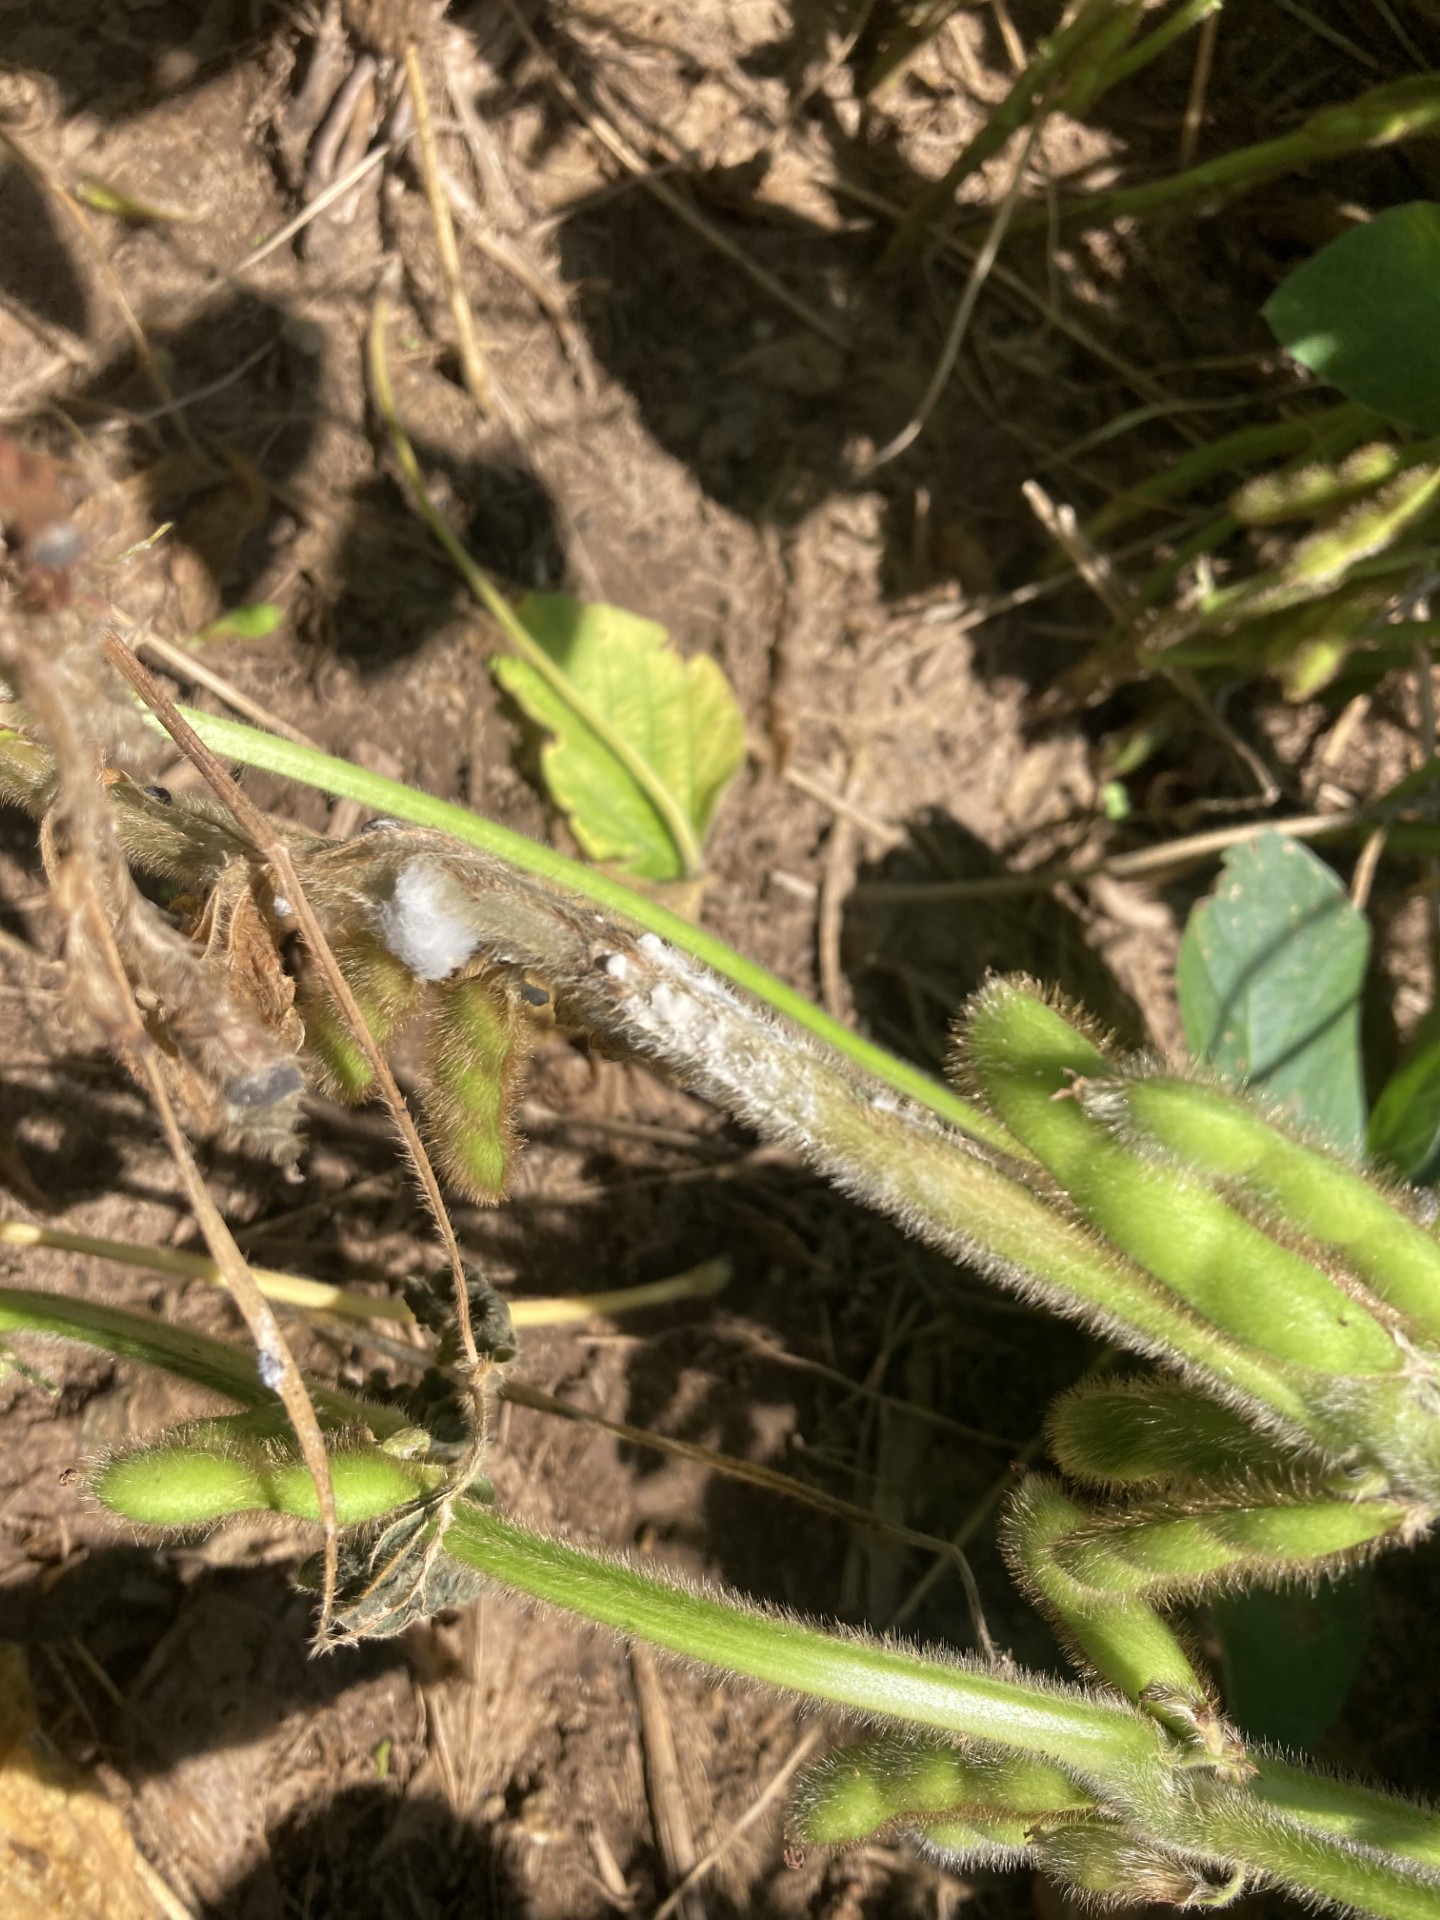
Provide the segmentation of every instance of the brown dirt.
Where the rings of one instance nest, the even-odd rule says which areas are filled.
[[[383,258],[406,269],[392,349],[399,407],[441,504],[477,556],[514,590],[562,582],[665,622],[683,649],[713,652],[738,688],[755,751],[719,816],[703,917],[715,932],[929,1066],[942,1065],[953,1008],[991,964],[1057,977],[1137,1039],[1176,1040],[1170,969],[1193,883],[935,915],[868,904],[854,878],[969,874],[1091,851],[1104,842],[1093,745],[1128,709],[1032,727],[1030,702],[1104,625],[1078,587],[1031,615],[965,628],[977,596],[1034,578],[1044,549],[1017,490],[1031,472],[1082,510],[1185,446],[1164,418],[1074,452],[1138,397],[1044,309],[1052,296],[1122,363],[1158,370],[1178,403],[1228,402],[1227,427],[1277,378],[1255,309],[1358,173],[1434,165],[1418,153],[1323,182],[1300,216],[1293,182],[1251,202],[1244,216],[1007,251],[1018,284],[985,296],[962,368],[914,450],[869,471],[924,389],[959,284],[949,263],[886,280],[865,203],[831,178],[902,201],[953,154],[1007,80],[990,13],[962,14],[876,115],[860,114],[834,8],[699,4],[676,14],[628,0],[523,12],[603,111],[738,249],[848,340],[839,350],[619,171],[560,99],[504,9],[421,23],[446,156],[556,296],[553,315],[484,252],[465,246],[466,283],[507,424],[481,421],[457,375],[428,211],[408,163],[375,174],[348,222],[324,220],[253,268],[246,253],[295,214],[307,143],[294,109],[311,55],[313,10],[63,0],[10,17],[3,109],[36,173],[0,156],[0,406],[9,425],[76,458],[106,552],[170,520],[176,531],[120,577],[124,610],[182,638],[224,607],[271,599],[286,616],[274,638],[205,651],[235,686],[325,747],[562,845],[486,667],[496,643],[405,506],[364,396],[363,331]],[[0,1384],[0,1637],[25,1643],[53,1742],[91,1766],[164,1876],[197,1914],[260,1916],[651,1913],[663,1889],[630,1663],[609,1639],[491,1594],[457,1621],[318,1663],[305,1658],[307,1607],[285,1583],[295,1542],[251,1530],[173,1553],[128,1538],[58,1478],[90,1451],[190,1406],[126,1366],[47,1349],[53,1399],[15,1375]],[[737,1280],[715,1308],[526,1339],[518,1376],[605,1415],[773,1463],[919,1527],[946,1532],[990,1492],[1089,1346],[961,1278],[652,1079],[555,1039],[540,1050],[528,1096],[529,1153],[504,1211],[459,1210],[461,1239],[516,1296],[626,1284],[731,1253]],[[926,1570],[915,1557],[674,1461],[511,1407],[492,1462],[500,1500],[522,1516],[810,1611],[887,1625]],[[188,1246],[195,1234],[143,1101],[67,1035],[32,830],[4,817],[0,1172],[13,1208],[85,1232]],[[435,1259],[381,1123],[317,1104],[300,1184],[222,1151],[206,1156],[213,1189],[257,1256],[327,1278],[400,1278]],[[732,1848],[702,1896],[708,1914],[1025,1915],[1038,1910],[1028,1883],[952,1875],[889,1848],[786,1866],[774,1811]],[[787,1706],[672,1668],[661,1671],[698,1848],[726,1834],[806,1730]],[[1219,152],[1363,83],[1325,51],[1243,20],[1223,31],[1206,150]],[[1327,763],[1328,711],[1230,713],[1304,802],[1322,782],[1364,796],[1408,765],[1416,718],[1398,687]],[[1171,162],[1189,57],[1177,54],[1083,125],[1057,120],[1037,161],[1054,177]],[[57,1255],[4,1255],[7,1275],[236,1332],[221,1299]],[[1139,798],[1169,832],[1248,792],[1246,766],[1197,720]],[[992,1630],[1026,1662],[1057,1659],[985,1545],[976,1560]],[[81,234],[51,189],[89,177],[185,218],[131,227],[92,211]],[[789,1358],[816,1362],[994,1434],[983,1446],[861,1400]],[[318,829],[354,831],[355,810],[248,775],[253,796]],[[961,1597],[942,1579],[907,1626],[967,1645]],[[1421,943],[1396,920],[1404,1021],[1429,1000]],[[1418,1727],[1367,1749],[1389,1777],[1412,1778]],[[309,1357],[357,1382],[380,1358],[313,1339]],[[445,98],[444,73],[482,128],[468,155]],[[1421,1589],[1396,1576],[1380,1605],[1402,1627]],[[168,395],[137,363],[122,294]],[[1055,9],[1014,7],[1027,42]],[[1342,1745],[1374,1736],[1364,1708]]]

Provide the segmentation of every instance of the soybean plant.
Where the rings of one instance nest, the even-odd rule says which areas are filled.
[[[523,1007],[543,998],[561,1022],[703,1094],[923,1240],[1150,1363],[1150,1370],[1076,1389],[1051,1411],[1048,1442],[1059,1474],[1026,1477],[1004,1523],[1013,1575],[1058,1629],[1084,1679],[1079,1685],[805,1625],[728,1594],[686,1587],[521,1527],[488,1505],[472,1446],[455,1447],[423,1410],[372,1406],[315,1384],[342,1536],[339,1630],[360,1637],[467,1594],[479,1575],[699,1662],[861,1715],[870,1730],[802,1781],[790,1819],[796,1845],[840,1844],[903,1831],[957,1860],[1031,1863],[1088,1896],[1218,1906],[1264,1883],[1391,1920],[1419,1920],[1440,1910],[1440,1818],[1382,1793],[1342,1784],[1244,1742],[1166,1607],[1249,1584],[1315,1579],[1426,1532],[1440,1500],[1440,1248],[1430,1198],[1393,1187],[1242,1094],[1114,1053],[1084,1020],[1024,980],[993,980],[965,1012],[960,1095],[920,1098],[648,927],[643,903],[630,919],[435,830],[392,820],[345,846],[294,836],[293,861],[378,1040],[412,1012],[441,1029],[428,1080],[459,1140],[450,1166],[487,1188],[503,1178]],[[242,1354],[136,1317],[9,1289],[0,1293],[0,1329],[60,1333],[147,1358],[226,1393],[246,1411],[142,1443],[94,1473],[98,1497],[140,1525],[191,1528],[240,1509],[315,1519],[317,1497],[269,1392]],[[189,891],[251,901],[257,925],[281,937],[285,903],[266,896],[263,863],[215,809],[111,781],[117,834],[131,861],[182,876]],[[358,1095],[365,1087],[341,1033],[311,1001],[293,1045],[306,1070]]]

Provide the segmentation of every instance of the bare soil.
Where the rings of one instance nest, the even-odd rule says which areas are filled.
[[[391,350],[399,408],[445,514],[510,591],[557,584],[640,611],[725,666],[746,711],[753,753],[717,821],[705,925],[890,1045],[940,1071],[955,1007],[992,965],[1059,980],[1135,1041],[1177,1042],[1171,974],[1182,917],[1207,875],[1152,888],[1117,883],[955,910],[866,900],[867,878],[972,877],[1107,846],[1095,744],[1138,709],[1036,714],[1035,700],[1106,626],[1081,583],[980,623],[984,597],[1040,578],[1047,549],[1018,492],[1031,474],[1083,511],[1254,408],[1283,380],[1257,313],[1278,272],[1319,241],[1340,196],[1420,197],[1438,162],[1423,146],[1251,196],[1240,213],[1065,240],[1017,232],[934,417],[909,453],[875,466],[929,380],[964,270],[944,255],[887,276],[875,200],[902,204],[945,167],[1009,78],[991,11],[960,14],[877,109],[861,110],[845,39],[871,9],[600,0],[545,9],[298,8],[56,0],[5,10],[0,106],[17,147],[0,151],[0,421],[82,473],[92,540],[108,552],[174,523],[122,576],[124,612],[182,639],[226,608],[270,600],[284,621],[265,641],[208,643],[202,658],[255,703],[326,748],[566,846],[531,778],[534,752],[487,671],[497,642],[407,508],[365,395],[364,332],[383,263],[403,265]],[[92,1771],[188,1911],[234,1920],[480,1914],[562,1920],[655,1909],[667,1886],[630,1658],[608,1638],[493,1593],[455,1619],[319,1663],[306,1656],[309,1604],[287,1584],[297,1542],[253,1527],[174,1550],[129,1537],[60,1478],[95,1449],[189,1412],[194,1400],[127,1367],[57,1347],[35,1355],[58,1389],[0,1381],[0,1637],[26,1646],[48,1740]],[[651,1077],[555,1037],[539,1050],[523,1116],[531,1143],[507,1206],[456,1213],[464,1245],[515,1298],[622,1285],[731,1255],[736,1279],[717,1303],[526,1337],[516,1376],[597,1414],[771,1464],[910,1526],[945,1534],[997,1498],[1051,1396],[1089,1364],[1090,1342],[991,1295]],[[959,1585],[905,1548],[589,1428],[506,1407],[490,1471],[516,1514],[808,1612],[972,1644]],[[0,1172],[10,1212],[118,1239],[197,1245],[178,1182],[140,1095],[68,1033],[32,827],[0,820]],[[298,213],[314,149],[306,80],[331,42],[343,77],[368,35],[391,88],[398,21],[420,37],[445,159],[480,205],[486,249],[461,234],[465,284],[502,410],[485,421],[461,384],[429,212],[407,153],[371,173],[355,200],[251,265],[251,251]],[[381,1119],[315,1103],[298,1183],[229,1152],[206,1154],[212,1187],[255,1258],[326,1278],[399,1280],[439,1264]],[[892,1847],[786,1861],[779,1800],[732,1842],[689,1913],[1053,1916],[1057,1902],[1020,1877],[956,1876]],[[789,1706],[682,1669],[660,1669],[697,1853],[726,1837],[810,1729]],[[1235,9],[1220,33],[1202,151],[1225,152],[1370,80],[1276,9]],[[1373,793],[1411,762],[1415,694],[1397,681],[1329,754],[1336,713],[1242,693],[1228,715],[1296,804]],[[1056,116],[1034,160],[1051,181],[1172,167],[1191,63],[1183,45],[1081,124]],[[1202,824],[1255,789],[1228,732],[1195,715],[1140,792],[1141,834]],[[1332,1755],[1418,1787],[1427,1708],[1376,1654]],[[224,1299],[67,1256],[5,1252],[6,1275],[239,1334]],[[1430,1001],[1424,944],[1384,876],[1374,904],[1403,1025]],[[1011,1591],[985,1527],[973,1554],[992,1633],[1024,1663],[1060,1657]],[[1376,1647],[1428,1644],[1425,1554],[1380,1579]],[[317,829],[354,832],[356,809],[249,774],[255,799]],[[176,216],[129,223],[62,198],[90,180]],[[386,1358],[314,1334],[301,1356],[357,1384]],[[1009,178],[1003,158],[967,189],[981,218]],[[643,158],[638,179],[594,132],[603,123]],[[590,126],[554,86],[555,66],[581,86]],[[1014,6],[1027,45],[1055,8]],[[147,776],[177,786],[194,774],[158,760]],[[650,188],[703,215],[702,236]]]

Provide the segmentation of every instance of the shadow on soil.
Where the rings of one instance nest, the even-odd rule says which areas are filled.
[[[303,1913],[305,1920],[349,1920],[362,1915],[379,1920],[447,1920],[462,1913],[478,1920],[522,1920],[529,1908],[522,1888],[487,1828],[458,1818],[442,1801],[376,1785],[342,1790],[315,1812],[289,1820],[267,1835],[268,1856],[260,1867],[205,1911],[205,1920],[288,1920]]]
[[[1266,188],[1223,217],[1155,219],[1096,248],[1077,237],[1068,267],[1041,235],[1014,234],[1006,253],[1019,278],[997,277],[981,303],[962,363],[915,447],[874,471],[869,457],[909,420],[935,366],[966,263],[935,251],[891,274],[878,265],[891,225],[875,200],[907,208],[926,186],[903,158],[885,100],[842,110],[821,82],[848,29],[860,35],[844,58],[863,77],[895,28],[889,11],[794,0],[787,31],[740,62],[732,146],[753,131],[752,158],[723,166],[668,169],[666,176],[744,256],[820,319],[811,328],[636,186],[575,207],[560,223],[562,271],[593,353],[634,399],[654,441],[688,466],[712,499],[784,537],[834,494],[879,495],[884,590],[897,595],[1031,576],[1045,545],[1013,509],[1020,481],[1036,472],[1084,512],[1134,476],[1140,443],[1148,472],[1184,448],[1166,408],[1112,444],[1109,427],[1134,400],[1121,373],[1105,376],[1036,292],[1056,276],[1062,306],[1124,363],[1187,369],[1183,401],[1246,402],[1235,354],[1270,347],[1258,310],[1280,274],[1319,238],[1297,230],[1293,181]],[[276,334],[274,349],[215,403],[197,401],[188,416],[199,439],[245,462],[260,492],[252,527],[223,512],[194,543],[226,601],[244,600],[286,531],[285,484],[301,460],[321,381],[276,310],[242,297],[156,342],[182,394],[233,371],[260,327]],[[256,44],[251,8],[131,7],[105,0],[80,34],[38,16],[17,28],[16,60],[55,81],[62,108],[116,121],[187,93]],[[339,572],[313,608],[316,635],[369,668],[405,658],[454,608],[456,584],[385,482],[354,496]],[[1287,17],[1263,10],[1227,25],[1217,44],[1206,151],[1225,151],[1266,137],[1358,84]],[[552,584],[565,578],[565,556],[546,491],[516,454],[457,464],[440,444],[416,446],[480,560],[511,585]],[[1194,57],[1184,38],[1085,115],[1099,143],[1060,192],[1084,188],[1086,169],[1118,152],[1135,178],[1170,170]],[[15,164],[0,174],[0,202],[11,217],[3,290],[42,319],[82,329],[85,297],[49,200]],[[744,99],[744,81],[785,80],[793,114],[839,183],[829,215],[803,192],[766,194],[782,133]],[[541,71],[501,58],[481,112],[532,117],[524,164],[538,169],[570,120]],[[1312,215],[1347,196],[1402,201],[1429,190],[1422,157],[1406,149],[1334,163],[1310,197]],[[612,81],[553,8],[538,29],[559,64],[592,91]],[[1052,645],[1007,651],[1006,670],[1047,681],[1061,663]],[[135,404],[134,383],[118,365],[101,376],[81,405]],[[982,9],[980,63],[998,75],[1010,67],[992,15]],[[205,515],[181,486],[152,504],[173,507],[180,541]],[[1016,6],[1026,44],[1053,25],[1053,6]],[[263,25],[281,28],[307,57],[291,16],[272,13]],[[1073,610],[1100,635],[1099,615],[1082,597]],[[1078,463],[1064,449],[1098,436]]]

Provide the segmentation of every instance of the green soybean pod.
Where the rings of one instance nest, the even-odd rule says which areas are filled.
[[[398,1509],[436,1490],[444,1481],[443,1469],[404,1458],[377,1446],[336,1451],[329,1461],[338,1525],[351,1527]],[[315,1485],[302,1460],[295,1459],[269,1464],[264,1474],[265,1506],[291,1516],[318,1521],[320,1514]]]
[[[1248,1499],[1181,1516],[1163,1512],[1105,1520],[1056,1542],[1057,1563],[1088,1589],[1155,1602],[1241,1584],[1315,1576],[1351,1562],[1388,1537],[1403,1534],[1412,1515],[1402,1504],[1379,1501],[1349,1501],[1324,1495],[1287,1501],[1283,1490],[1271,1489]]]
[[[428,1002],[423,1110],[426,1142],[444,1179],[459,1193],[484,1204],[503,1198],[516,1142],[513,1118],[520,1078],[529,1050],[529,1029],[520,1007],[518,987],[500,970],[445,982],[432,989]]]
[[[362,1101],[372,1089],[374,1072],[358,1040],[311,957],[307,955],[297,987],[296,1003],[305,1031],[305,1048],[318,1069],[317,1077],[321,1090],[347,1105]],[[414,974],[375,938],[362,932],[332,937],[331,949],[376,1045],[384,1052],[414,1007],[421,987]]]
[[[797,1784],[791,1819],[791,1834],[803,1844],[850,1846],[897,1825],[921,1824],[928,1836],[930,1819],[950,1815],[975,1833],[978,1843],[1023,1845],[1025,1830],[1038,1821],[1093,1806],[1093,1798],[1057,1769],[1025,1756],[975,1745],[961,1746],[935,1735],[885,1734],[829,1754]]]
[[[1188,1702],[1194,1715],[1210,1710],[1209,1692],[1173,1630],[1146,1601],[1097,1586],[1077,1576],[1061,1557],[1067,1537],[1089,1524],[1092,1518],[1043,1475],[1028,1476],[1005,1515],[1000,1542],[1015,1578],[1047,1613],[1058,1633],[1095,1672],[1133,1700],[1161,1691],[1172,1700]]]
[[[1338,465],[1318,461],[1300,467],[1263,474],[1243,484],[1231,497],[1230,510],[1243,524],[1266,526],[1317,515],[1391,479],[1400,468],[1401,451],[1390,443],[1376,442],[1358,448]]]
[[[972,1002],[968,1031],[970,1069],[997,1114],[1058,1180],[1082,1215],[1206,1319],[1269,1359],[1323,1373],[1351,1376],[1397,1374],[1406,1362],[1391,1333],[1327,1275],[1262,1232],[1201,1180],[1115,1139],[1084,1111],[1079,1097],[1088,1076],[1114,1077],[1098,1047],[1037,993],[1011,981],[991,981]]]
[[[1361,503],[1293,547],[1281,570],[1287,585],[1319,586],[1341,578],[1358,562],[1384,549],[1431,511],[1440,492],[1440,466],[1417,464]]]
[[[1385,1193],[1342,1156],[1292,1136],[1242,1097],[1218,1087],[1165,1075],[1103,1082],[1082,1092],[1083,1106],[1118,1135],[1140,1146],[1149,1143],[1214,1179],[1238,1182],[1244,1193],[1279,1222],[1332,1249],[1376,1294],[1409,1319],[1417,1334],[1440,1343],[1440,1244]]]
[[[318,1521],[320,1508],[312,1479],[288,1435],[263,1443],[221,1420],[200,1421],[110,1457],[91,1474],[91,1487],[102,1503],[141,1525],[188,1528],[243,1511],[270,1511]],[[329,1461],[338,1524],[355,1526],[433,1492],[443,1483],[444,1469],[400,1456],[376,1445],[348,1445],[331,1452]]]
[[[1058,1467],[1075,1478],[1110,1486],[1171,1485],[1233,1477],[1237,1471],[1273,1471],[1294,1457],[1238,1413],[1176,1382],[1137,1379],[1119,1382],[1085,1381],[1054,1401],[1046,1419],[1047,1449]]]
[[[205,1524],[234,1513],[265,1508],[270,1504],[260,1458],[237,1450],[206,1449],[178,1437],[117,1454],[91,1473],[90,1488],[105,1507],[140,1525],[179,1528]]]

